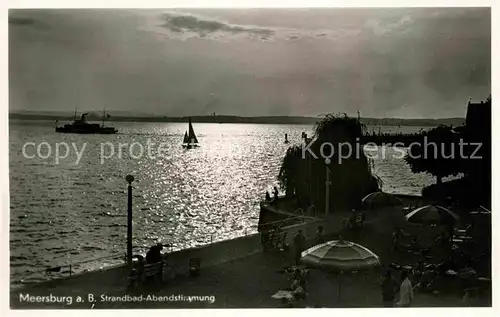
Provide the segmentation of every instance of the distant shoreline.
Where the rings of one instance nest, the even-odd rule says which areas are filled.
[[[247,117],[235,116],[218,115],[214,116],[191,116],[192,123],[243,123],[266,124],[308,124],[312,125],[316,123],[319,117],[283,116],[269,116]],[[400,125],[405,126],[437,126],[441,124],[448,125],[459,126],[465,122],[465,118],[417,119],[383,118],[363,118],[362,116],[361,121],[364,125],[396,126]],[[111,116],[106,122],[188,122],[188,117],[146,116]],[[9,119],[24,120],[39,120],[71,122],[73,118],[66,115],[34,114],[9,113]],[[88,121],[101,121],[100,117],[89,117]]]

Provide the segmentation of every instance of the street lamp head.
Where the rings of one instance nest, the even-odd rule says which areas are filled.
[[[134,181],[134,177],[131,175],[127,175],[125,179],[126,179],[126,181],[130,184]]]

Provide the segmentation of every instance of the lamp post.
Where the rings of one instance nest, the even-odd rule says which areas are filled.
[[[127,263],[130,268],[132,267],[132,185],[131,185],[134,180],[134,178],[131,174],[126,176],[126,180],[128,183],[128,203],[127,224]]]
[[[330,171],[328,167],[329,166],[326,166],[326,170],[325,193],[325,216],[327,216],[329,215],[330,207],[330,184],[331,186],[330,178],[330,174],[329,176]],[[327,158],[325,161],[326,164],[330,164],[331,162],[331,160]]]

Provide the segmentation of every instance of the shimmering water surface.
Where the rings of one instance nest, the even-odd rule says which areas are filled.
[[[201,147],[193,150],[183,150],[180,143],[188,124],[182,123],[112,123],[120,132],[115,135],[80,135],[55,133],[53,123],[30,121],[12,121],[10,125],[10,220],[11,272],[12,282],[41,280],[45,276],[41,270],[49,266],[63,265],[111,255],[124,255],[126,244],[127,185],[124,176],[130,174],[135,176],[133,199],[134,253],[144,253],[148,246],[158,241],[171,244],[176,249],[198,245],[255,232],[258,220],[260,198],[275,185],[281,161],[288,147],[283,141],[286,132],[292,142],[298,143],[302,132],[306,130],[311,136],[312,126],[298,125],[233,124],[193,124]],[[393,158],[391,149],[386,149],[385,159],[380,151],[367,151],[374,156],[374,171],[383,181],[384,191],[419,195],[422,187],[434,182],[430,175],[412,173],[402,159]],[[46,141],[53,151],[47,159],[36,157],[29,159],[24,157],[22,150],[27,141],[37,145]],[[57,144],[63,142],[70,144],[68,155],[57,163],[54,158]],[[73,268],[79,270],[111,263],[109,259]],[[28,143],[25,153],[31,157],[36,154],[36,147]],[[420,127],[400,127],[400,132],[417,132]],[[46,143],[40,148],[42,156],[48,156],[48,147]],[[75,148],[80,152],[86,143],[79,164]],[[60,144],[59,155],[64,156],[66,149]],[[397,128],[386,127],[383,131],[393,131]],[[141,144],[145,153],[140,158]]]

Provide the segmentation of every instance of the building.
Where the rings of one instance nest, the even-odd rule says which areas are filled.
[[[465,175],[468,179],[470,194],[478,198],[480,203],[491,209],[491,152],[492,144],[491,139],[492,135],[491,126],[491,96],[484,101],[476,102],[469,101],[467,109],[466,120],[466,124],[464,134],[464,140],[469,144],[467,152],[469,158],[465,160],[464,169]]]

